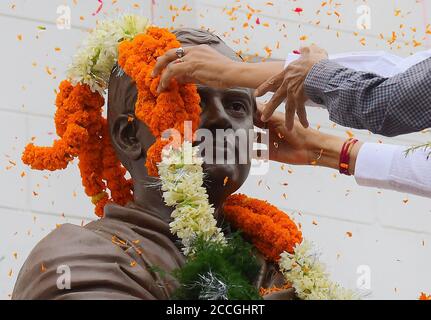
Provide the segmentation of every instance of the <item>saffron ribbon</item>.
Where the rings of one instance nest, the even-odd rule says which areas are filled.
[[[97,12],[92,13],[93,16],[97,15],[101,10],[103,6],[103,0],[98,0],[98,1],[100,4],[97,10],[95,11]]]

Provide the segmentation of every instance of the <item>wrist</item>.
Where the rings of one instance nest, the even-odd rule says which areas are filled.
[[[313,140],[311,150],[314,155],[314,159],[311,163],[321,166],[336,169],[338,170],[340,153],[344,142],[344,140],[338,137],[330,135],[325,134],[321,134]],[[319,155],[317,160],[316,155]]]
[[[311,142],[310,149],[310,155],[311,159],[310,163],[320,166],[331,168],[339,171],[340,161],[340,155],[344,144],[346,140],[339,137],[326,134],[319,134],[319,136],[314,137]],[[355,173],[356,161],[360,150],[363,144],[362,142],[358,142],[354,144],[349,153],[349,172],[352,176]]]

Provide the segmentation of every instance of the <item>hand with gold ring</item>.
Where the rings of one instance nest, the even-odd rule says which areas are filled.
[[[235,62],[221,54],[214,49],[207,45],[200,45],[183,48],[171,49],[164,55],[158,58],[152,76],[155,77],[161,74],[160,83],[158,89],[159,93],[168,89],[171,79],[175,79],[181,83],[195,83],[217,88],[225,88],[230,86],[229,78],[227,75],[228,71],[235,63]]]
[[[166,90],[169,86],[170,82],[174,78],[181,83],[194,83],[216,88],[226,88],[239,87],[256,88],[269,78],[281,72],[284,67],[284,61],[276,61],[257,63],[246,63],[239,60],[234,61],[220,53],[208,45],[199,45],[173,49],[166,52],[163,56],[159,57],[155,65],[152,76],[155,77],[161,75],[160,83],[158,89],[159,93]]]

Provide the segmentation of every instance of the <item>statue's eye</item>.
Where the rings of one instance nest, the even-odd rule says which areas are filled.
[[[236,115],[242,115],[246,114],[247,107],[243,102],[239,101],[231,101],[228,105],[228,110],[235,114]]]

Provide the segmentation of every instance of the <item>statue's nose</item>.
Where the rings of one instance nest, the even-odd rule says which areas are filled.
[[[222,102],[220,98],[216,97],[209,101],[205,101],[205,105],[203,109],[201,124],[201,128],[214,129],[232,129],[232,125],[231,120],[224,107]]]

